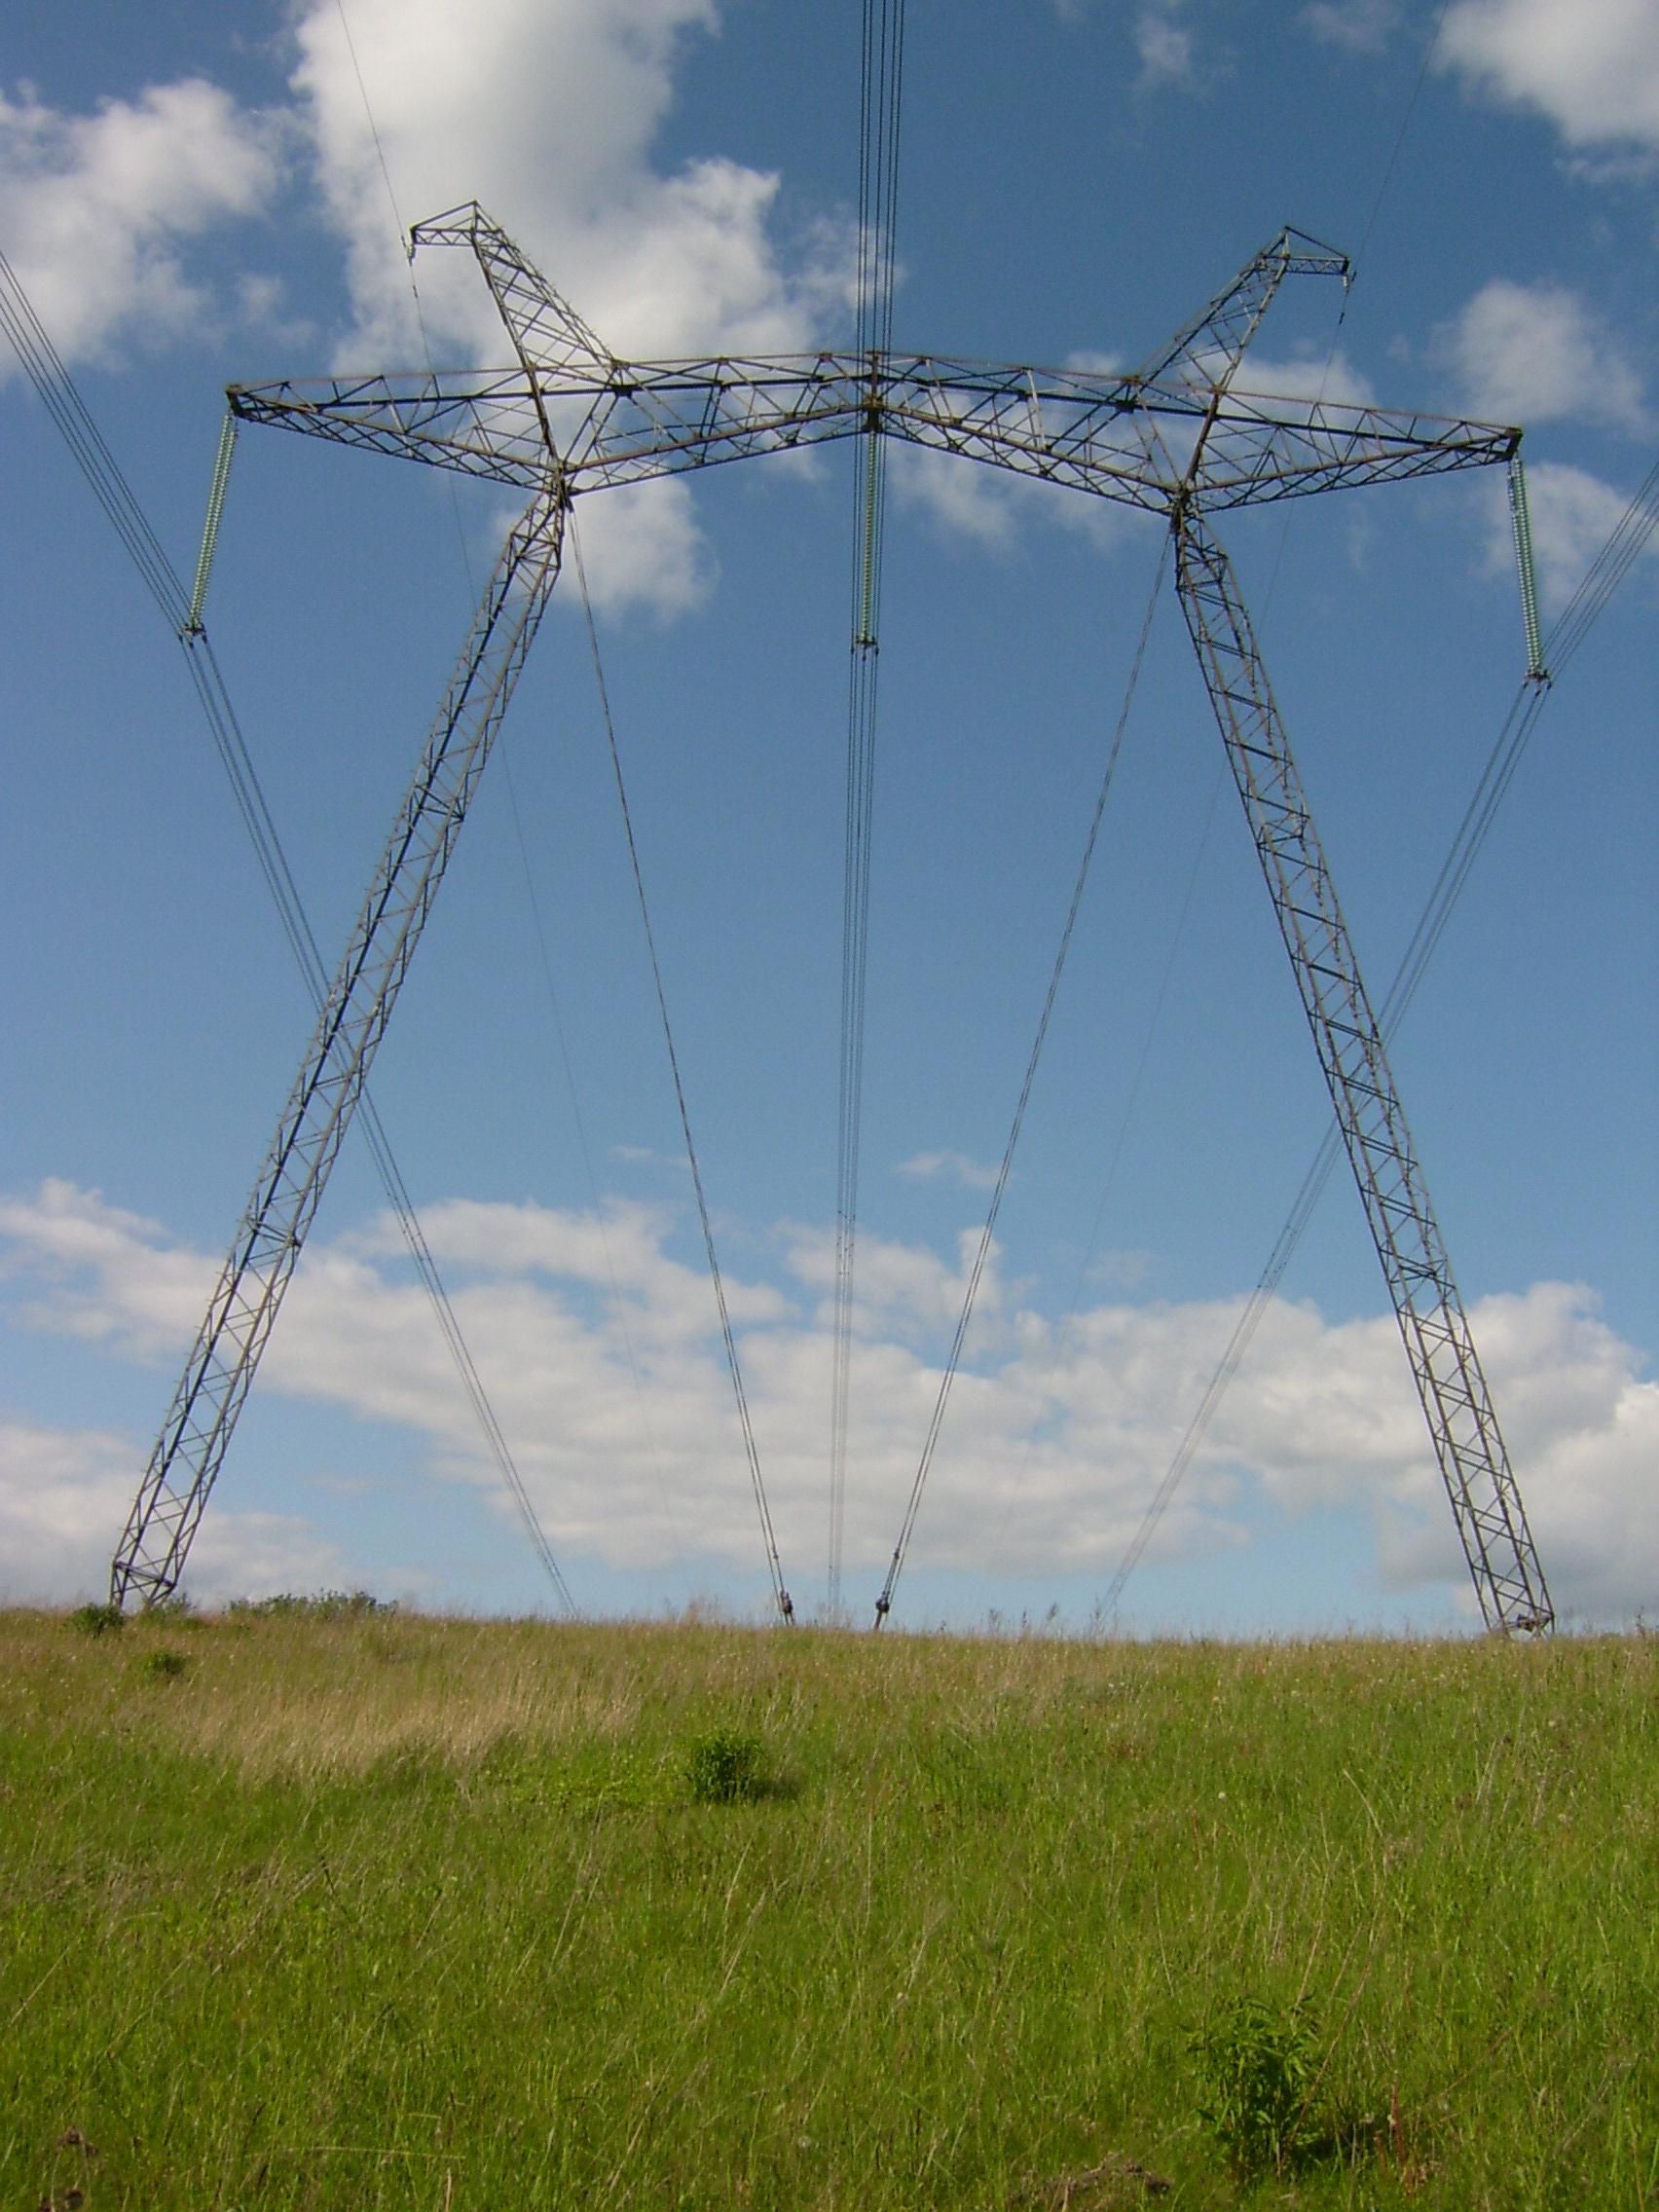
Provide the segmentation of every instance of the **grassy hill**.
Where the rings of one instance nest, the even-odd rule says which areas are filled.
[[[0,1614],[0,2206],[170,2209],[590,2206],[814,2208],[1216,2206],[1659,2207],[1659,1640],[1248,1645],[884,1639],[699,1625],[570,1627],[294,1609],[140,1621],[99,1636],[60,1615]]]

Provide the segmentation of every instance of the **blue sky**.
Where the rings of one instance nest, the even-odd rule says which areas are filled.
[[[335,5],[14,10],[0,77],[0,240],[177,563],[193,559],[228,382],[421,364],[390,199],[405,222],[479,198],[621,354],[850,342],[859,12],[710,0],[346,0],[384,177]],[[1360,256],[1345,316],[1340,291],[1289,286],[1241,385],[1315,388],[1526,426],[1547,617],[1651,467],[1659,429],[1659,24],[1641,0],[1067,1],[908,10],[896,342],[919,350],[1054,364],[1149,352],[1287,220]],[[22,378],[0,358],[10,785],[1,884],[11,1079],[0,1125],[0,1593],[54,1601],[93,1592],[308,1032],[305,1006],[177,651]],[[578,1600],[598,1611],[759,1610],[765,1587],[575,594],[562,583],[376,1068],[374,1094],[524,1475]],[[1329,1108],[1208,706],[1167,588],[898,1619],[1083,1621],[1109,1581],[1284,1218]],[[961,464],[894,463],[883,638],[847,1597],[864,1619],[891,1551],[1160,554],[1157,531]],[[824,1597],[851,455],[600,497],[579,519],[653,914],[787,1575],[809,1614]],[[1396,1069],[1558,1605],[1623,1621],[1659,1601],[1659,895],[1652,644],[1659,563],[1642,560],[1551,700],[1395,1051]],[[1482,477],[1348,493],[1230,522],[1227,533],[1374,994],[1382,995],[1525,665],[1499,484]],[[321,942],[342,943],[509,514],[500,494],[389,461],[249,430],[240,441],[209,608],[211,634]],[[1123,1607],[1135,1629],[1456,1628],[1470,1597],[1357,1198],[1335,1183]],[[188,1584],[202,1598],[362,1582],[397,1596],[523,1609],[547,1594],[496,1482],[358,1144],[348,1146],[204,1524]],[[502,358],[463,256],[417,270],[441,363]]]

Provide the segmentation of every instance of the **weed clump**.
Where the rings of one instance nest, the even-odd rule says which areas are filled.
[[[120,1606],[110,1603],[100,1604],[89,1603],[75,1609],[69,1616],[69,1625],[78,1633],[94,1638],[121,1632],[126,1624],[126,1617]]]
[[[1309,2002],[1303,1998],[1283,2011],[1253,1996],[1236,1999],[1214,2023],[1193,2036],[1189,2042],[1204,2079],[1205,2099],[1198,2115],[1218,2138],[1235,2173],[1244,2179],[1271,2170],[1281,2173],[1312,2153],[1321,2137],[1310,2110],[1321,2071],[1316,2049],[1317,2025]]]
[[[710,1731],[693,1740],[686,1748],[683,1772],[689,1793],[694,1803],[727,1805],[751,1800],[763,1793],[766,1782],[765,1750],[756,1736],[723,1726]]]
[[[166,1647],[153,1650],[146,1654],[141,1664],[141,1672],[148,1679],[174,1679],[183,1676],[189,1668],[190,1660],[186,1654]]]
[[[396,1601],[381,1601],[366,1591],[324,1591],[313,1594],[282,1593],[259,1600],[233,1600],[226,1610],[240,1618],[300,1618],[324,1621],[387,1616],[396,1612]]]

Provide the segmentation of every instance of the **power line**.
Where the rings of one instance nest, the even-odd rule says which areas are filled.
[[[975,1258],[895,1549],[875,1609],[873,1625],[878,1630],[888,1614],[907,1552],[991,1244],[1082,904],[1139,682],[1164,574],[1169,543],[1166,538],[1161,545],[1120,714],[1115,727],[1041,1014]]]
[[[645,885],[582,555],[572,516],[568,526],[633,880],[646,945],[657,1004],[719,1316],[720,1329],[774,1599],[781,1621],[793,1623],[794,1607],[785,1583],[706,1197]]]
[[[844,1512],[862,1121],[877,723],[881,574],[886,504],[885,444],[880,432],[881,364],[892,344],[904,30],[904,0],[864,0],[861,54],[859,207],[857,262],[857,344],[867,369],[866,434],[859,441],[855,492],[843,893],[827,1612],[832,1622],[840,1616]]]

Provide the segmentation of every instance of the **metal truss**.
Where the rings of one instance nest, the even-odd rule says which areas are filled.
[[[1287,276],[1347,276],[1346,257],[1287,228],[1141,370],[1124,377],[876,350],[634,363],[615,357],[476,203],[418,227],[416,245],[462,245],[474,254],[512,342],[510,368],[236,387],[228,395],[237,417],[526,488],[535,497],[509,543],[298,1080],[159,1443],[114,1567],[113,1596],[153,1598],[172,1588],[501,713],[557,572],[563,513],[573,499],[597,490],[867,433],[893,437],[1166,517],[1176,536],[1180,597],[1241,791],[1414,1370],[1487,1622],[1541,1632],[1553,1617],[1519,1498],[1371,1012],[1242,605],[1205,517],[1238,507],[1515,461],[1521,433],[1505,426],[1235,389],[1245,351]]]
[[[1551,1606],[1507,1453],[1370,1002],[1255,638],[1226,555],[1198,522],[1183,516],[1175,533],[1178,592],[1260,858],[1394,1309],[1463,1548],[1488,1627],[1535,1632],[1550,1626]]]
[[[353,1113],[521,667],[558,572],[566,509],[559,494],[543,492],[512,532],[481,604],[471,635],[358,918],[158,1439],[112,1566],[111,1601],[151,1603],[173,1590],[333,1163]]]

